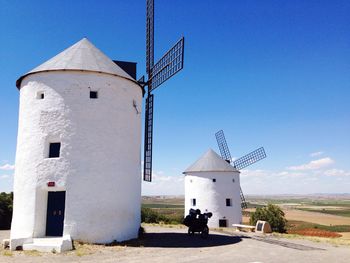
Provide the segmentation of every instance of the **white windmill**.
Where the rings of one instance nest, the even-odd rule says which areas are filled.
[[[240,183],[240,170],[266,157],[264,149],[260,148],[247,155],[240,158],[233,162],[222,130],[215,134],[220,149],[221,157],[211,149],[209,150],[193,164],[185,170],[185,215],[191,209],[199,209],[203,212],[212,212],[213,216],[208,223],[208,227],[227,227],[233,224],[240,224],[242,220],[242,209],[247,207],[244,196],[241,190]]]
[[[107,243],[115,240],[120,241],[136,238],[140,227],[141,189],[141,109],[144,87],[148,87],[146,106],[144,179],[151,182],[152,162],[153,100],[152,91],[183,68],[183,57],[184,41],[183,37],[154,65],[153,60],[153,49],[154,0],[147,0],[146,57],[148,80],[136,80],[136,63],[113,61],[104,54],[85,38],[18,79],[16,84],[20,94],[20,103],[14,187],[14,206],[10,245],[13,250],[18,248],[29,249],[62,251],[72,248],[71,239],[75,239],[94,243]],[[46,239],[53,236],[57,239]]]
[[[140,173],[141,115],[136,108],[141,107],[143,91],[136,80],[84,38],[80,41],[18,79],[17,84],[20,94],[19,122],[16,157],[16,168],[14,180],[14,207],[11,231],[11,248],[37,249],[38,238],[53,236],[61,237],[55,247],[57,252],[65,248],[64,243],[72,238],[95,243],[102,243],[133,238],[137,236],[140,223],[140,200],[141,196]]]

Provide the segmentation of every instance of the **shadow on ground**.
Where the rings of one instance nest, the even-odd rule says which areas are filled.
[[[229,245],[237,243],[243,240],[241,239],[246,237],[240,236],[230,236],[214,234],[209,234],[208,238],[204,239],[199,235],[190,236],[186,233],[170,233],[144,233],[142,237],[134,242],[127,242],[128,247],[129,246],[157,247],[176,248],[188,248],[207,247],[211,247]]]

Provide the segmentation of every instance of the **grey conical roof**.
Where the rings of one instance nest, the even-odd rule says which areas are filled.
[[[220,157],[216,152],[211,149],[210,149],[194,163],[182,173],[187,174],[193,172],[230,172],[237,171],[236,169],[227,162]]]
[[[28,75],[40,72],[53,71],[69,70],[97,72],[101,73],[105,73],[118,76],[135,81],[133,78],[117,65],[108,57],[101,51],[92,44],[87,38],[83,38],[83,39],[73,45],[29,72],[22,76],[17,80],[16,85],[19,89],[22,79]]]

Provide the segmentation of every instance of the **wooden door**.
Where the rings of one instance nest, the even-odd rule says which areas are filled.
[[[63,234],[63,224],[64,220],[65,204],[65,191],[58,191],[56,192],[48,192],[47,218],[46,223],[46,236],[62,236]]]

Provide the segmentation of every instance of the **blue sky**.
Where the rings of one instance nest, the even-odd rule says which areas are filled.
[[[241,179],[242,188],[245,194],[334,193],[350,193],[350,102],[350,1],[303,1],[299,0],[271,1],[187,0],[165,1],[155,0],[155,50],[156,60],[183,35],[185,36],[185,69],[155,91],[154,148],[154,183],[143,184],[143,194],[183,194],[183,179],[182,172],[209,148],[218,151],[214,135],[217,130],[224,129],[232,156],[239,157],[261,146],[265,147],[267,158],[243,171]],[[0,140],[0,191],[10,191],[12,187],[16,144],[18,113],[18,92],[14,84],[17,78],[81,39],[86,37],[107,55],[114,59],[138,62],[138,77],[145,73],[145,0],[121,1],[66,1],[32,1],[0,0],[0,85],[1,89]]]

